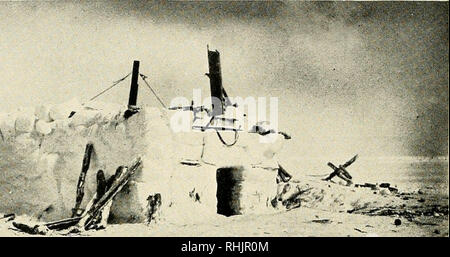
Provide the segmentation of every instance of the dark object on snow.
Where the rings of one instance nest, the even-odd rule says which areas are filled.
[[[357,160],[358,155],[356,155],[348,161],[342,165],[339,165],[339,167],[337,167],[333,164],[330,161],[327,165],[333,169],[333,171],[328,177],[323,180],[327,181],[330,181],[333,177],[337,176],[345,181],[346,181],[348,186],[352,184],[352,177],[348,171],[345,169]]]
[[[282,182],[286,182],[285,183],[290,181],[292,177],[280,164],[278,164],[279,168],[278,169],[278,175],[277,180],[278,178],[279,177]]]
[[[191,198],[196,202],[200,202],[200,195],[196,192],[195,191],[195,187],[193,190],[189,192],[189,197]]]
[[[158,216],[156,215],[160,208],[162,203],[161,196],[161,194],[159,193],[154,194],[156,195],[149,195],[147,199],[148,203],[148,208],[147,219],[148,224]]]
[[[91,156],[93,149],[93,144],[91,143],[87,143],[89,144],[86,144],[85,152],[83,160],[82,167],[77,186],[76,197],[76,202],[74,207],[72,210],[72,217],[80,216],[82,212],[80,208],[80,206],[84,196],[84,189],[86,176],[87,172],[89,169]]]
[[[402,223],[400,219],[395,219],[394,224],[397,226],[401,225]]]
[[[390,187],[388,188],[391,192],[396,193],[398,192],[398,189],[394,187]]]
[[[6,214],[1,217],[0,216],[0,220],[2,219],[6,219],[8,221],[14,220],[15,218],[15,214],[13,213],[9,213],[11,214]]]
[[[288,134],[284,132],[280,131],[277,133],[281,135],[285,138],[284,139],[288,140],[292,138],[289,134]]]
[[[45,235],[46,233],[46,229],[43,227],[39,225],[35,225],[33,226],[26,224],[22,223],[12,222],[13,226],[19,230],[25,232],[29,234],[38,235],[36,234]]]
[[[378,186],[381,188],[389,188],[390,187],[390,183],[382,183]]]
[[[45,224],[45,226],[51,230],[60,230],[68,228],[77,224],[81,218],[82,217],[73,217],[75,218],[70,218],[57,221],[50,222]]]
[[[185,159],[179,162],[181,163],[181,164],[189,166],[201,166],[200,162],[197,160]]]
[[[373,189],[371,190],[375,190],[377,189],[377,185],[376,184],[366,183],[364,184],[356,184],[355,187],[367,187]]]
[[[324,224],[328,224],[332,223],[332,221],[328,219],[320,219],[316,220],[313,220],[310,222]]]
[[[68,117],[69,118],[73,117],[76,113],[75,111],[71,111],[71,112]]]
[[[355,228],[353,229],[361,233],[367,233],[367,232],[357,228]]]
[[[124,113],[124,118],[127,119],[133,115],[139,112],[140,109],[137,107],[129,106],[127,110]]]

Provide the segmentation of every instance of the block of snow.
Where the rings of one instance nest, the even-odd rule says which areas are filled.
[[[98,111],[92,110],[88,110],[84,109],[76,112],[70,120],[69,124],[75,127],[82,125],[86,127],[88,127],[100,120],[101,116],[101,115]]]
[[[15,113],[9,113],[7,114],[1,114],[0,117],[0,130],[1,134],[0,139],[6,140],[9,138],[13,137],[15,133],[15,123],[16,117]]]
[[[50,109],[51,108],[47,105],[44,104],[36,106],[35,111],[34,113],[36,117],[40,120],[42,120],[46,122],[51,122],[52,120],[49,115]]]
[[[36,123],[36,131],[41,134],[43,135],[47,135],[51,133],[52,131],[52,127],[50,123],[46,122],[43,120],[38,120]]]
[[[68,128],[69,124],[69,120],[54,120],[56,121],[52,122],[55,129],[59,129],[64,130],[67,128]]]
[[[33,131],[36,118],[34,114],[26,113],[20,113],[17,117],[15,123],[15,128],[16,134],[24,133],[28,133]]]
[[[15,138],[16,147],[19,148],[21,148],[32,149],[36,147],[36,141],[32,138],[31,133],[24,133],[22,134],[21,134]]]
[[[64,103],[55,105],[51,107],[49,111],[49,115],[51,119],[56,120],[68,119],[69,115],[73,112],[76,112],[82,109],[82,106],[76,98]]]

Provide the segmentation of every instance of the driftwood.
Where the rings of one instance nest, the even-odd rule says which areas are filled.
[[[80,216],[80,206],[84,196],[84,189],[86,176],[87,172],[89,169],[91,156],[93,149],[93,144],[89,142],[86,146],[83,160],[82,167],[77,186],[76,197],[76,202],[74,207],[72,210],[72,217]]]

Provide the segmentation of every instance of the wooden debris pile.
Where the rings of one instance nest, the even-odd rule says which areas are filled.
[[[87,205],[85,209],[79,209],[83,199],[86,174],[89,168],[90,159],[93,149],[93,145],[88,142],[83,161],[82,168],[77,187],[77,193],[75,207],[73,208],[72,217],[66,219],[40,224],[35,224],[16,222],[11,223],[17,230],[31,234],[37,234],[44,235],[48,233],[52,230],[60,231],[66,229],[69,234],[91,229],[100,229],[105,227],[108,218],[111,205],[114,198],[128,182],[133,174],[142,166],[142,161],[140,157],[136,158],[129,167],[123,166],[118,167],[115,174],[108,179],[105,179],[104,171],[100,170],[97,173],[97,189],[95,194]],[[160,207],[161,197],[156,195],[157,203],[153,209]],[[10,216],[4,218],[12,217]]]

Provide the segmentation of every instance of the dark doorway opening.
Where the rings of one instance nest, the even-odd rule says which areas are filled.
[[[216,173],[217,189],[216,195],[217,199],[217,213],[227,216],[237,215],[241,214],[240,198],[242,186],[241,184],[243,179],[243,167],[231,167],[221,168],[217,169]]]

